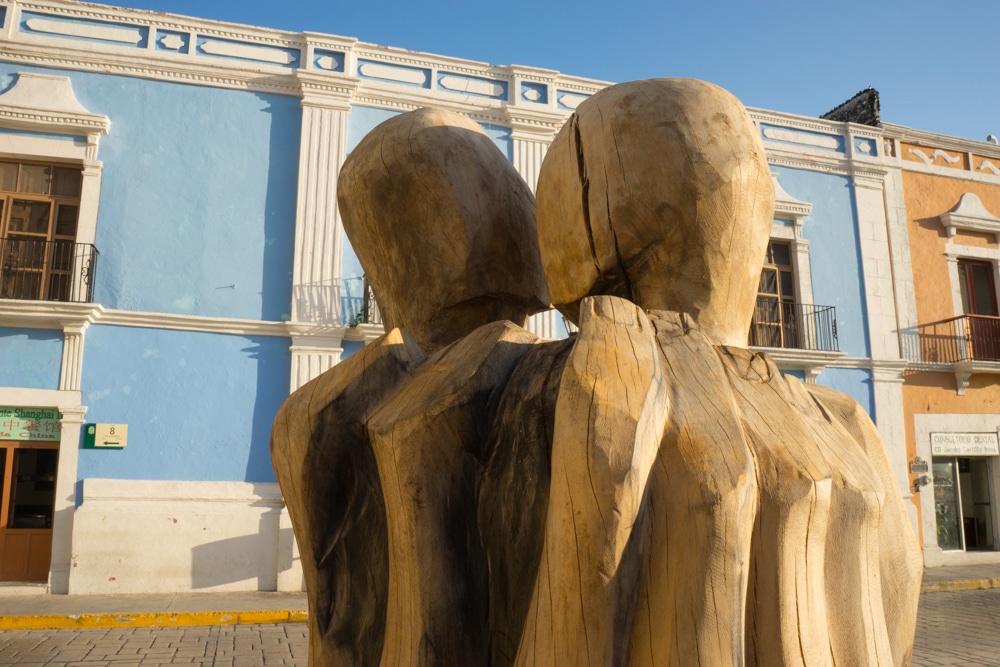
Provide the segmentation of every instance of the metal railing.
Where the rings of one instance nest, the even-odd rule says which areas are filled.
[[[91,244],[76,243],[69,241],[51,241],[22,238],[0,238],[0,299],[13,299],[89,303],[93,298],[94,273],[100,252]]]
[[[972,360],[993,361],[1000,361],[1000,317],[977,315],[964,315],[918,326],[918,336],[921,360],[926,362],[953,363]]]
[[[839,351],[835,307],[793,303],[779,303],[776,298],[758,297],[750,329],[749,342],[751,346],[829,351]]]
[[[362,324],[382,324],[382,318],[372,290],[366,278],[362,277],[344,279],[340,296],[341,308],[341,322],[350,326],[356,326]]]

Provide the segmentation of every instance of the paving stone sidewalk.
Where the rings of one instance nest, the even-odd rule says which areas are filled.
[[[274,625],[225,625],[186,627],[37,630],[10,630],[0,632],[0,665],[63,667],[150,667],[160,665],[197,665],[217,667],[268,667],[280,665],[307,667],[307,626],[304,622]],[[1000,588],[925,593],[921,596],[916,643],[912,667],[940,667],[946,665],[960,665],[964,667],[1000,667]]]
[[[216,667],[256,667],[284,665],[306,667],[308,650],[306,623],[288,623],[280,625],[225,625],[161,628],[120,628],[37,630],[12,630],[0,632],[0,664],[21,667],[45,666],[50,667],[153,667],[161,665],[197,665]]]

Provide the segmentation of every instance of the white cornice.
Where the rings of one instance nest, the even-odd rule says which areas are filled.
[[[307,336],[311,333],[320,334],[320,330],[314,325],[226,318],[104,309],[100,304],[16,300],[0,299],[0,326],[52,329],[70,329],[97,323],[108,325],[177,330],[224,334],[287,337],[293,334]]]
[[[72,303],[0,299],[0,325],[26,328],[61,329],[93,323],[102,316],[103,309],[100,305],[88,303]]]
[[[368,345],[385,334],[385,330],[383,324],[361,324],[355,327],[348,327],[345,332],[343,340],[361,341]]]
[[[843,137],[845,128],[850,128],[855,135],[869,137],[880,136],[881,132],[877,128],[828,120],[782,112],[752,108],[746,108],[750,116],[756,123],[764,123],[823,133],[832,133]]]
[[[765,353],[770,356],[781,370],[797,370],[804,371],[807,382],[814,382],[816,377],[826,367],[830,366],[835,362],[841,360],[847,355],[843,352],[795,349],[752,346],[751,350]]]
[[[1000,160],[1000,146],[983,141],[978,141],[914,129],[904,126],[889,124],[884,124],[883,128],[886,137],[892,138],[911,143],[961,152],[969,152],[995,159]]]
[[[352,100],[358,89],[360,83],[358,79],[344,77],[340,78],[335,78],[318,73],[305,70],[296,70],[294,76],[299,86],[303,104],[344,110],[349,111]]]
[[[285,337],[289,335],[285,322],[275,322],[187,315],[116,310],[104,310],[98,321],[103,325],[109,325],[189,331],[225,334]]]
[[[107,53],[74,48],[60,45],[12,43],[0,41],[0,59],[33,66],[87,71],[193,84],[294,96],[301,95],[301,87],[291,72],[265,74],[257,70],[248,68],[224,67],[214,63],[195,62],[187,59],[180,61],[168,56],[145,56],[142,51]]]

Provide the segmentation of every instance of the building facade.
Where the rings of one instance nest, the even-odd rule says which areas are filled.
[[[996,288],[1000,258],[1000,148],[993,143],[968,141],[887,125],[885,134],[886,150],[893,162],[891,212],[897,273],[895,277],[901,342],[907,365],[903,387],[905,433],[910,482],[927,565],[1000,562],[997,509],[1000,505],[1000,381],[1000,322]]]
[[[504,67],[365,44],[351,38],[279,31],[60,0],[0,0],[0,353],[0,454],[4,472],[0,527],[0,592],[123,593],[204,590],[298,590],[302,583],[292,532],[268,457],[269,424],[286,395],[383,333],[360,267],[340,224],[335,198],[338,169],[351,149],[379,122],[410,109],[433,105],[464,113],[477,121],[533,188],[549,141],[578,104],[608,84],[533,67]],[[902,354],[897,298],[913,274],[903,274],[909,206],[900,143],[882,127],[751,109],[775,175],[777,206],[750,342],[773,354],[782,370],[851,394],[876,419],[905,496],[914,498],[908,466],[914,450],[904,374],[911,361]],[[529,327],[544,338],[566,335],[561,318],[550,312],[533,317]]]

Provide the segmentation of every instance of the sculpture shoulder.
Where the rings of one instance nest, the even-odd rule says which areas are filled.
[[[812,384],[806,384],[807,390],[812,397],[827,413],[830,418],[838,422],[867,450],[871,444],[877,444],[879,449],[883,449],[881,437],[873,421],[865,409],[852,397],[842,392],[823,386]]]
[[[389,369],[408,369],[423,362],[424,356],[412,337],[404,330],[398,328],[392,330],[299,388],[288,397],[280,407],[272,427],[272,440],[285,434],[297,424],[301,428],[309,429],[315,416],[354,383],[367,374],[384,373]]]

